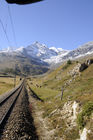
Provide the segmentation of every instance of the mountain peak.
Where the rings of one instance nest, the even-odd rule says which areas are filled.
[[[42,44],[37,41],[36,40],[33,44],[37,45],[41,45]]]
[[[79,48],[86,48],[93,47],[93,41],[89,41],[91,42],[85,43],[85,44],[78,47]]]
[[[27,46],[25,49],[28,55],[35,57],[37,57],[41,59],[51,58],[49,57],[54,56],[59,55],[57,53],[52,50],[51,50],[44,44],[42,44],[37,41],[35,42],[31,45]]]
[[[10,47],[8,47],[8,48],[1,51],[3,53],[9,53],[13,51],[14,50]]]
[[[35,42],[31,45],[30,44],[30,48],[32,46],[40,48],[48,48],[45,44],[41,44],[41,43],[37,41]]]

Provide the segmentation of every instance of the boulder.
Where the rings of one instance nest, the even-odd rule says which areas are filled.
[[[92,64],[93,64],[93,59],[88,59],[90,60],[86,60],[88,61],[86,62],[88,66]]]
[[[85,70],[87,67],[88,69],[88,65],[86,63],[82,63],[79,69],[79,72],[81,72]]]

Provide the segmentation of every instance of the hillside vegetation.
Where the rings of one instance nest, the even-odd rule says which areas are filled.
[[[5,93],[6,92],[10,91],[13,87],[14,89],[14,78],[4,77],[0,77],[0,95]],[[18,76],[16,79],[16,85],[18,85],[20,81],[20,78]]]
[[[48,130],[55,130],[54,137],[59,140],[59,139],[70,140],[75,140],[79,138],[80,136],[80,132],[82,132],[84,127],[88,127],[86,128],[91,131],[87,135],[87,139],[92,140],[93,140],[93,133],[92,135],[93,129],[93,118],[92,120],[93,112],[93,64],[91,64],[88,68],[81,72],[79,72],[79,68],[80,64],[81,63],[86,60],[80,60],[80,62],[78,61],[66,62],[56,69],[51,72],[49,72],[45,75],[36,77],[31,77],[27,80],[29,85],[36,94],[43,100],[44,100],[44,103],[42,103],[38,102],[38,108],[44,111],[43,114],[43,118],[48,118],[51,124],[51,125]],[[73,104],[74,104],[78,105],[77,116],[75,119],[75,115],[73,116],[74,111],[72,111]],[[63,98],[61,95],[62,89],[63,91]]]

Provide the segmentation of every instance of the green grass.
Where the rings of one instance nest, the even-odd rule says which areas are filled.
[[[92,65],[87,69],[83,72],[82,71],[81,76],[77,76],[69,85],[65,86],[64,85],[68,80],[72,78],[71,76],[67,75],[67,72],[74,69],[73,68],[78,64],[76,62],[72,62],[66,70],[63,70],[63,67],[68,64],[64,64],[52,72],[43,77],[34,79],[32,79],[33,85],[31,85],[37,94],[43,99],[48,101],[48,100],[50,101],[52,97],[52,102],[53,100],[55,101],[55,96],[58,96],[56,95],[61,94],[61,90],[62,86],[64,86],[64,90],[63,101],[61,102],[66,102],[68,99],[69,96],[70,100],[75,100],[79,101],[82,105],[89,101],[93,101],[93,70],[93,65]],[[56,104],[60,105],[60,97],[59,95],[57,99],[59,102]],[[36,88],[36,84],[40,85],[43,87],[41,88]]]
[[[54,90],[47,88],[40,88],[32,87],[32,88],[39,97],[45,101],[51,100],[52,98],[56,96],[59,92],[59,91]]]
[[[90,119],[91,114],[93,113],[93,101],[91,102],[89,102],[84,105],[83,108],[82,112],[78,115],[77,121],[80,128],[80,129],[84,128],[87,123]]]
[[[44,102],[43,106],[44,104],[43,108],[44,107],[46,111],[44,112],[43,117],[49,116],[49,115],[53,110],[55,106],[56,108],[56,105],[54,101],[55,100],[55,96],[59,95],[61,93],[59,91],[50,89],[49,88],[45,88],[41,87],[42,88],[37,88],[34,86],[30,86],[35,93],[44,101]],[[42,103],[37,104],[40,105],[42,105]]]
[[[59,128],[57,130],[55,134],[56,137],[56,135],[60,137],[64,134],[66,138],[64,139],[69,140],[74,140],[78,138],[79,138],[79,130],[82,126],[82,129],[88,122],[90,125],[90,121],[89,117],[91,116],[90,114],[92,113],[91,108],[93,111],[93,108],[88,104],[87,107],[84,107],[85,104],[90,102],[90,101],[93,102],[93,64],[89,66],[86,70],[82,72],[80,76],[78,74],[74,80],[73,81],[72,76],[68,75],[68,72],[72,70],[77,64],[77,62],[73,62],[70,64],[65,63],[53,71],[43,76],[34,78],[31,78],[31,81],[29,81],[29,84],[31,87],[39,97],[45,101],[43,104],[39,102],[38,105],[38,107],[42,108],[44,111],[43,116],[44,118],[47,117],[50,119],[51,125],[51,129],[56,129],[57,124]],[[61,110],[63,106],[68,100],[73,101],[77,101],[81,104],[81,108],[84,108],[82,113],[80,113],[78,118],[78,122],[79,128],[77,128],[76,126],[75,131],[71,130],[67,133],[65,133],[67,127],[65,123],[66,120],[64,118],[64,121],[60,120],[60,115],[58,114],[52,116],[51,113],[53,111],[56,109],[60,109]],[[62,85],[64,88],[63,98],[61,102],[60,96],[61,98],[61,93]],[[70,84],[66,85],[64,84],[71,79],[72,79],[72,81]],[[36,84],[40,85],[42,87],[40,88],[36,88]],[[33,84],[31,85],[30,83],[32,82]],[[93,127],[92,125],[91,128]]]

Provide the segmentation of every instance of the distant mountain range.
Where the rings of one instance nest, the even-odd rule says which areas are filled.
[[[93,42],[89,42],[81,46],[74,50],[69,51],[65,50],[61,51],[60,52],[57,56],[52,56],[51,59],[46,59],[45,62],[48,62],[50,64],[55,63],[55,64],[63,62],[69,59],[74,60],[78,58],[81,58],[86,56],[89,55],[93,54]]]
[[[5,50],[1,51],[0,52],[0,69],[3,69],[5,66],[6,68],[10,65],[10,67],[13,67],[14,63],[14,62],[19,64],[20,66],[20,67],[25,65],[26,68],[26,65],[29,65],[29,70],[31,65],[32,69],[31,68],[30,72],[33,68],[34,65],[34,69],[38,67],[42,74],[42,70],[40,70],[43,66],[44,72],[47,71],[50,65],[54,65],[60,63],[69,59],[75,59],[89,55],[93,53],[93,42],[89,42],[81,46],[74,50],[68,51],[70,50],[64,50],[61,48],[52,47],[48,48],[45,44],[41,44],[38,42],[33,43],[33,44],[26,47],[22,47],[15,50],[13,50],[9,48]],[[13,62],[13,66],[12,64]],[[8,66],[7,65],[8,63]],[[37,73],[38,75],[38,72]]]
[[[10,49],[12,48],[7,48],[6,50],[0,51],[0,54],[7,54],[13,56],[17,55],[18,57],[18,55],[27,57],[32,58],[36,60],[37,59],[38,61],[50,63],[46,60],[50,60],[51,62],[52,57],[56,58],[58,56],[63,56],[69,52],[68,50],[64,50],[61,48],[52,47],[48,48],[45,44],[41,44],[38,42],[37,42],[33,43],[33,44],[26,47],[21,47],[15,50]]]

